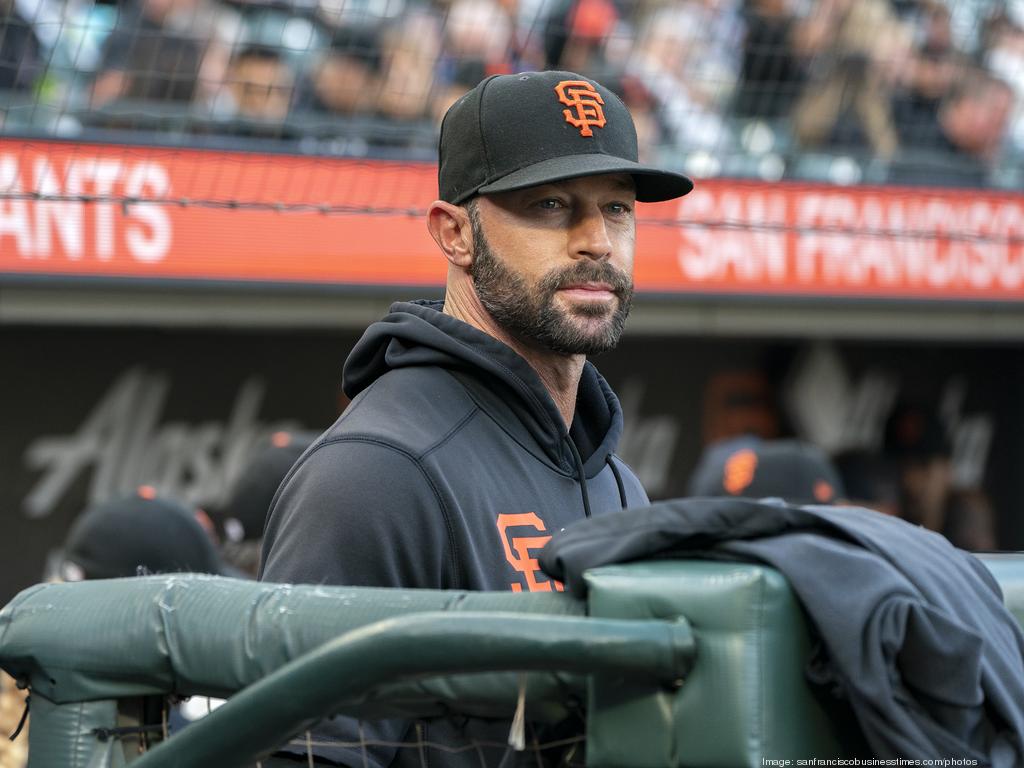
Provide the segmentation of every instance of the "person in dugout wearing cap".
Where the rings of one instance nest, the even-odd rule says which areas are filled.
[[[842,479],[836,467],[823,451],[811,443],[794,439],[763,440],[749,435],[716,442],[705,448],[689,481],[688,496],[713,497],[778,498],[792,504],[842,504],[845,497]]]
[[[49,575],[64,582],[181,573],[196,573],[237,577],[243,575],[224,562],[216,547],[212,523],[203,510],[159,494],[152,486],[140,486],[135,493],[91,505],[74,522],[65,540],[55,573]],[[195,696],[174,706],[169,710],[168,727],[172,733],[220,705],[224,701],[203,696]]]
[[[227,567],[218,553],[208,519],[202,511],[173,499],[161,496],[150,486],[141,486],[134,494],[91,505],[75,520],[65,541],[57,576],[62,581],[75,581],[185,572],[225,575],[238,575]]]
[[[317,437],[318,433],[303,431],[281,430],[273,433],[266,439],[258,442],[242,470],[229,487],[224,503],[210,513],[216,523],[221,541],[221,554],[225,561],[247,578],[255,578],[258,571],[260,551],[267,514],[279,486],[305,450]]]
[[[440,128],[438,199],[429,205],[425,223],[440,251],[439,270],[446,270],[445,300],[400,302],[366,331],[345,362],[342,387],[352,401],[340,419],[305,452],[276,495],[265,530],[260,579],[279,582],[470,590],[553,591],[562,587],[542,574],[535,555],[554,531],[579,519],[649,502],[638,478],[615,453],[623,427],[623,412],[615,393],[587,358],[617,346],[632,299],[637,204],[680,198],[693,188],[686,176],[639,163],[635,125],[627,108],[607,87],[573,72],[548,71],[492,76],[451,105]],[[453,748],[506,742],[509,723],[389,720],[363,724],[337,717],[313,731],[314,753],[323,763],[360,766],[421,765],[420,749],[398,749],[396,743],[410,740]],[[449,766],[499,765],[506,749],[492,746],[444,752],[427,745],[428,760]]]

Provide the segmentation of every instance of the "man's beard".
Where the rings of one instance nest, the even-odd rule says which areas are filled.
[[[478,221],[472,222],[475,249],[474,260],[469,272],[482,305],[503,329],[518,339],[564,355],[592,355],[611,350],[617,345],[630,310],[633,288],[630,277],[606,263],[583,259],[567,268],[550,272],[532,287],[493,253]],[[618,299],[616,308],[610,312],[605,304],[598,302],[582,302],[567,311],[555,306],[555,294],[561,288],[587,282],[607,283]],[[574,317],[583,322],[573,322]]]

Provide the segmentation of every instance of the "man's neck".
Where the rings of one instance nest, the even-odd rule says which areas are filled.
[[[507,332],[494,321],[473,292],[454,289],[450,286],[445,298],[444,313],[461,320],[507,345],[527,361],[537,374],[557,407],[567,428],[571,425],[574,416],[579,382],[586,359],[585,355],[562,355],[524,343]]]

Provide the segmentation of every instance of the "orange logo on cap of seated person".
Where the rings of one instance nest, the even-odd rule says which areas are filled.
[[[725,464],[723,475],[723,485],[726,491],[733,495],[739,495],[752,483],[758,462],[757,454],[752,449],[744,449],[732,455]]]
[[[831,502],[834,497],[835,491],[831,484],[824,480],[818,480],[814,486],[813,493],[816,500],[824,503]]]
[[[567,80],[560,82],[555,86],[555,90],[561,103],[571,108],[563,110],[563,114],[567,123],[579,129],[582,137],[593,137],[592,127],[604,128],[606,121],[603,109],[604,100],[591,83],[581,80]]]

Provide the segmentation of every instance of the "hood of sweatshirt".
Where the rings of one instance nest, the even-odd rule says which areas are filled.
[[[344,366],[343,390],[352,399],[389,370],[420,366],[435,366],[451,371],[461,382],[480,383],[480,392],[499,396],[477,398],[478,404],[500,422],[507,418],[509,409],[551,462],[561,468],[571,467],[573,446],[582,460],[584,477],[591,478],[600,472],[617,446],[622,430],[622,411],[617,398],[607,383],[590,362],[586,363],[580,380],[573,423],[567,431],[559,411],[534,369],[511,348],[487,334],[453,317],[443,314],[441,301],[396,302],[384,318],[370,326],[353,349]]]

